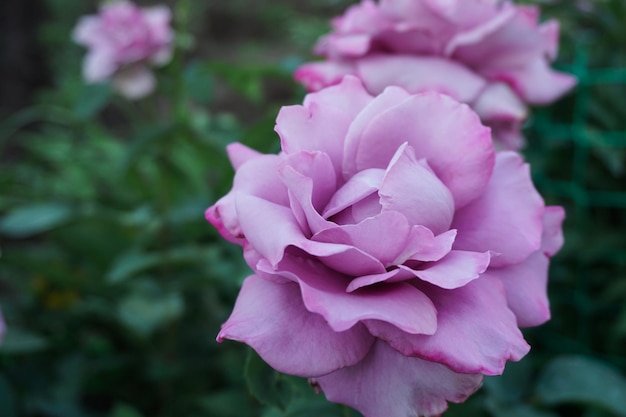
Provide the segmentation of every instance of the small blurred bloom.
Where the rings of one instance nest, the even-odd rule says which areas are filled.
[[[141,8],[130,2],[121,0],[103,5],[97,15],[84,16],[79,21],[73,33],[73,40],[89,49],[83,65],[83,76],[88,83],[96,83],[111,79],[116,90],[129,99],[136,99],[144,97],[153,91],[155,84],[155,78],[149,67],[164,65],[171,59],[174,33],[170,26],[171,16],[170,10],[165,6]]]
[[[360,4],[350,7],[345,14],[333,20],[333,31],[320,39],[315,49],[316,53],[326,57],[326,61],[305,64],[296,71],[295,78],[312,91],[337,83],[347,74],[357,75],[371,94],[378,94],[390,85],[400,86],[412,93],[435,91],[446,94],[473,107],[484,123],[491,127],[497,144],[510,149],[520,148],[524,142],[519,130],[527,116],[527,104],[548,104],[569,91],[576,84],[575,77],[550,69],[550,62],[556,58],[559,40],[559,24],[554,20],[539,24],[538,6],[516,5],[508,0],[407,0],[363,0]]]

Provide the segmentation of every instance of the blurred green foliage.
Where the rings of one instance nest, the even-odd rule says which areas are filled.
[[[0,303],[10,329],[0,350],[0,417],[348,417],[358,413],[329,403],[303,380],[278,374],[240,344],[214,342],[220,325],[229,315],[240,284],[248,272],[238,248],[223,241],[203,217],[203,211],[229,188],[233,176],[223,147],[237,140],[261,151],[277,151],[278,142],[272,128],[279,105],[298,103],[304,91],[291,81],[291,71],[306,58],[315,39],[328,28],[328,18],[341,12],[351,1],[232,0],[224,3],[193,0],[186,59],[182,71],[173,64],[161,70],[159,90],[151,99],[131,104],[114,95],[106,85],[84,86],[80,76],[81,48],[71,44],[68,37],[79,16],[95,11],[95,2],[45,0],[48,18],[37,34],[46,53],[52,86],[40,91],[31,105],[0,122]],[[537,109],[525,129],[530,142],[526,152],[539,187],[549,203],[567,207],[566,246],[553,261],[550,287],[553,321],[525,333],[534,349],[522,362],[508,365],[504,376],[487,378],[483,389],[464,404],[451,406],[448,417],[605,417],[626,415],[626,74],[626,4],[621,0],[542,0],[543,16],[560,18],[563,30],[559,66],[580,76],[579,89],[552,107]],[[168,101],[176,89],[184,106]]]

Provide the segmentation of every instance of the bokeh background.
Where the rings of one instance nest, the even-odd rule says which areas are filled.
[[[71,43],[70,34],[79,16],[97,11],[94,0],[2,0],[0,8],[0,305],[9,329],[0,348],[0,417],[356,417],[358,413],[328,403],[302,380],[277,374],[239,343],[215,343],[217,331],[230,312],[239,286],[248,272],[238,248],[223,241],[203,217],[203,210],[229,189],[233,174],[224,151],[225,144],[237,140],[263,152],[275,152],[279,145],[272,127],[280,105],[300,103],[305,92],[290,79],[293,69],[308,58],[316,38],[329,29],[328,20],[353,2],[346,0],[183,0],[165,2],[175,11],[188,7],[189,17],[178,40],[181,53],[173,63],[159,70],[159,90],[149,99],[131,103],[114,94],[107,85],[85,85],[81,78],[82,48]],[[542,0],[542,18],[561,19],[561,49],[557,67],[579,76],[580,88],[552,106],[535,110],[525,129],[529,144],[525,151],[537,185],[548,203],[566,206],[565,247],[552,261],[550,285],[553,319],[540,328],[524,330],[533,350],[522,362],[508,365],[504,376],[488,378],[480,391],[463,405],[453,405],[445,417],[597,417],[626,416],[626,2],[622,0]]]

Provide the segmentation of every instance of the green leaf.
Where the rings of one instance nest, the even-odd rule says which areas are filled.
[[[159,258],[157,254],[148,254],[141,252],[131,252],[125,254],[118,258],[106,277],[108,282],[114,284],[124,281],[141,271],[151,268],[159,264]]]
[[[74,210],[68,205],[61,203],[50,202],[30,205],[19,207],[14,209],[4,216],[0,222],[0,233],[11,237],[20,238],[28,237],[51,230],[66,223],[71,220],[74,214]]]
[[[551,412],[540,410],[532,406],[526,405],[505,406],[489,401],[487,403],[487,408],[493,416],[500,417],[557,417],[559,416]]]
[[[289,386],[279,373],[275,371],[268,365],[250,348],[247,356],[244,374],[247,386],[252,395],[263,404],[277,407],[283,411],[290,402],[292,392]]]
[[[8,354],[27,354],[37,352],[47,348],[48,343],[45,338],[35,333],[11,325],[7,330],[4,336],[3,342],[0,346],[0,352]]]
[[[214,81],[212,73],[206,64],[197,61],[189,64],[184,72],[184,76],[185,86],[191,99],[201,104],[206,105],[210,104],[213,96],[214,88]]]
[[[123,403],[118,403],[111,412],[110,417],[144,417],[138,410],[131,406],[127,404]]]
[[[484,385],[490,397],[494,399],[499,403],[504,404],[513,404],[521,402],[528,393],[528,388],[530,384],[533,370],[531,365],[532,361],[527,360],[523,361],[508,363],[504,373],[500,376],[496,376],[486,377],[484,381]]]
[[[207,416],[216,417],[233,417],[252,416],[258,414],[253,412],[250,399],[245,393],[238,390],[230,389],[232,390],[221,390],[212,393],[199,399],[198,403],[200,407],[208,412]]]
[[[603,363],[589,358],[577,356],[561,356],[550,362],[540,375],[535,391],[536,397],[543,403],[549,405],[557,405],[565,403],[587,404],[603,408],[612,412],[619,416],[626,416],[626,381],[620,373]]]
[[[357,411],[349,407],[335,404],[327,401],[323,395],[314,395],[312,394],[293,401],[289,406],[287,410],[284,414],[284,417],[318,417],[322,416],[327,417],[357,417],[362,416]]]
[[[107,105],[111,96],[111,89],[109,84],[101,83],[103,84],[93,84],[84,86],[83,90],[77,100],[74,108],[74,112],[77,117],[83,119],[89,119],[95,115]]]
[[[174,320],[182,315],[184,308],[184,303],[181,295],[177,293],[163,294],[152,294],[147,291],[138,291],[123,299],[119,306],[118,313],[120,320],[129,328],[141,336],[147,337],[158,328]]]
[[[211,247],[195,246],[185,246],[166,251],[149,253],[133,251],[124,254],[116,260],[113,266],[107,274],[106,278],[109,283],[116,284],[122,282],[139,273],[161,265],[181,264],[190,263],[202,262],[214,255],[215,249]]]

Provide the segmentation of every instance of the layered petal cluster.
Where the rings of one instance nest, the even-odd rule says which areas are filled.
[[[155,78],[149,67],[164,65],[171,59],[174,33],[170,26],[171,16],[170,10],[165,6],[158,6],[147,8],[140,8],[129,1],[119,0],[103,4],[97,15],[84,16],[79,21],[73,33],[74,42],[89,48],[83,66],[83,75],[85,80],[90,83],[112,80],[117,91],[130,99],[137,99],[145,96],[152,92],[155,86]]]
[[[509,0],[378,0],[362,0],[360,4],[350,7],[344,15],[333,20],[333,31],[318,41],[315,52],[326,57],[325,61],[305,64],[296,71],[295,77],[311,91],[338,83],[345,74],[352,74],[360,77],[371,94],[377,94],[390,85],[400,86],[411,92],[438,91],[472,106],[484,122],[493,129],[494,138],[501,147],[518,150],[525,142],[519,131],[527,115],[527,104],[547,104],[557,99],[576,84],[572,76],[552,70],[548,64],[555,59],[558,49],[559,27],[555,20],[539,24],[539,10],[537,6],[515,5]]]
[[[413,95],[398,87],[388,87],[380,96],[372,97],[357,78],[348,75],[340,84],[308,95],[302,105],[281,108],[276,125],[283,151],[276,155],[260,154],[240,144],[229,145],[228,152],[236,172],[232,190],[207,210],[206,217],[227,240],[242,245],[245,259],[255,273],[245,280],[233,311],[217,338],[246,342],[270,365],[281,372],[315,379],[329,400],[353,406],[367,417],[407,417],[440,415],[447,407],[447,401],[461,402],[480,386],[483,375],[501,374],[507,360],[519,360],[530,350],[518,327],[539,325],[550,318],[546,289],[548,261],[562,244],[561,225],[565,212],[559,207],[546,207],[531,180],[528,167],[519,155],[510,151],[495,153],[489,130],[468,106],[436,92]]]

